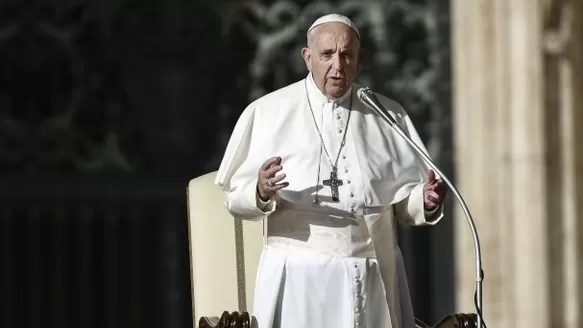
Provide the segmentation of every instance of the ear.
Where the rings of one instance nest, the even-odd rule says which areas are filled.
[[[305,62],[307,68],[311,73],[312,67],[312,58],[310,49],[306,47],[304,47],[301,52],[301,54]]]

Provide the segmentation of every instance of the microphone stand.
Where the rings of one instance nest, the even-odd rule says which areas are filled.
[[[450,189],[453,193],[458,201],[467,219],[473,238],[475,253],[476,279],[476,289],[474,297],[474,301],[477,313],[477,328],[484,328],[482,313],[482,289],[483,273],[482,269],[480,244],[478,235],[473,218],[463,198],[457,189],[433,162],[429,157],[401,128],[393,117],[381,106],[373,92],[369,88],[365,87],[358,90],[358,96],[363,104],[372,109],[380,115],[416,152],[425,162],[431,168],[437,173]]]

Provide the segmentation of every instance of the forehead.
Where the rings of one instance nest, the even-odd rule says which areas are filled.
[[[312,40],[316,46],[322,47],[329,46],[334,46],[349,47],[358,44],[358,38],[355,32],[351,28],[344,24],[336,22],[329,23],[326,23],[316,27],[312,31]]]

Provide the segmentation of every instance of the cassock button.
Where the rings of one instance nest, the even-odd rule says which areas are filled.
[[[355,307],[355,313],[359,313],[360,311],[361,310],[357,307],[356,309]]]
[[[341,119],[341,116],[337,115],[339,116],[335,117],[339,120]]]
[[[346,159],[346,156],[344,155],[341,157],[344,159]]]
[[[351,180],[347,180],[347,183],[350,184],[351,182]]]
[[[338,133],[342,133],[342,129],[340,129],[339,128]]]
[[[350,197],[354,197],[354,193],[351,192],[350,195]]]

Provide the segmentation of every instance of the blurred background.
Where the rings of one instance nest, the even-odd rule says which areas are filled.
[[[460,189],[474,215],[482,243],[485,320],[489,327],[582,327],[583,287],[579,279],[583,271],[583,133],[579,127],[583,122],[583,0],[229,0],[103,1],[0,0],[0,327],[192,327],[186,203],[186,186],[190,179],[217,169],[233,126],[247,104],[262,95],[303,78],[307,73],[299,52],[305,43],[305,31],[318,16],[334,12],[350,16],[360,28],[367,60],[357,81],[397,100],[408,110],[434,160]],[[475,265],[470,230],[450,196],[444,221],[432,228],[400,228],[400,242],[404,253],[416,316],[431,324],[451,312],[474,311]]]

